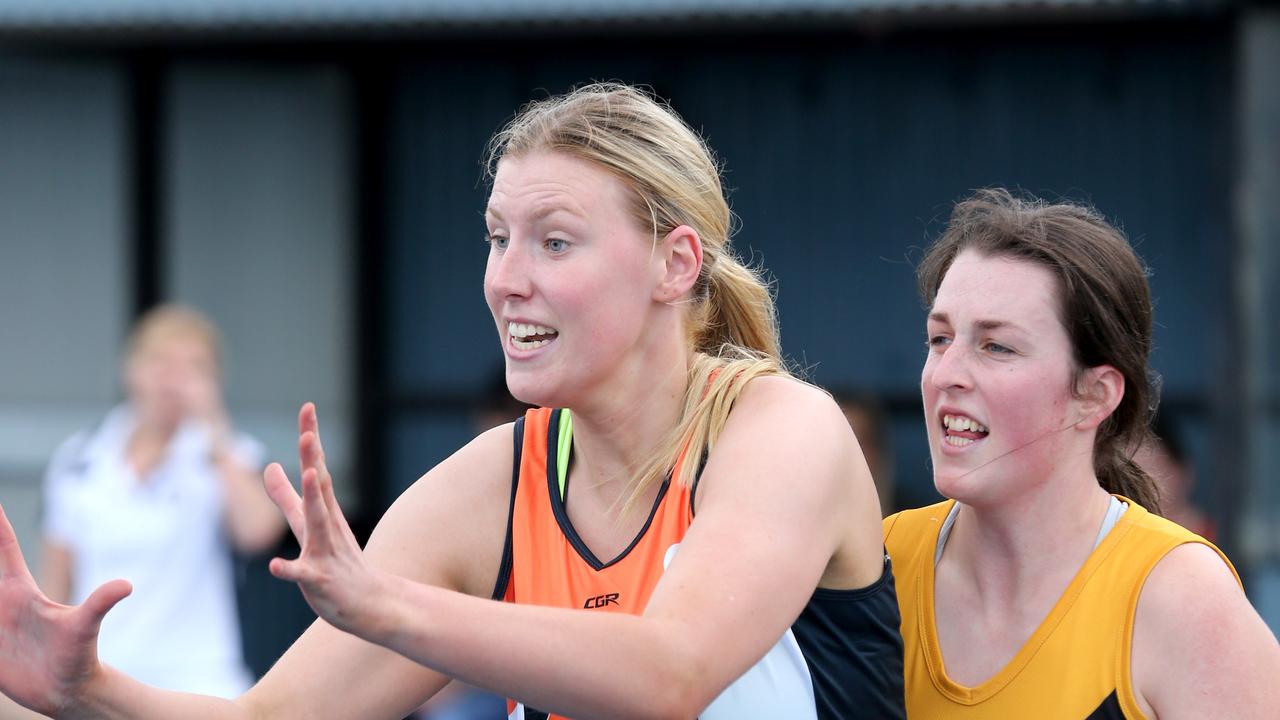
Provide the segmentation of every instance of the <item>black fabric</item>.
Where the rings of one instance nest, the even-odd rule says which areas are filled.
[[[502,600],[505,596],[512,569],[513,559],[512,553],[513,533],[513,525],[516,497],[520,474],[525,418],[521,417],[515,421],[513,428],[514,450],[512,468],[511,494],[509,504],[509,511],[503,552],[499,572],[493,593],[491,597],[496,600]]]
[[[1113,691],[1085,720],[1125,720],[1125,716],[1119,702],[1117,692]]]
[[[791,629],[809,666],[814,688],[818,720],[858,718],[892,720],[905,719],[903,642],[900,633],[900,616],[891,564],[886,556],[882,578],[865,588],[846,590],[817,589]]]

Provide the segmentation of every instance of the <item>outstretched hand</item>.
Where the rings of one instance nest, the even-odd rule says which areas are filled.
[[[320,617],[339,629],[370,639],[374,617],[373,603],[379,595],[380,575],[366,565],[360,548],[336,500],[318,432],[318,423],[314,404],[306,403],[299,413],[299,449],[302,495],[298,495],[280,464],[274,462],[265,469],[264,478],[268,494],[284,515],[301,548],[301,555],[295,560],[273,558],[268,568],[276,577],[297,583],[307,601]]]
[[[74,705],[79,691],[102,669],[97,656],[97,638],[102,619],[113,606],[132,592],[131,584],[123,580],[113,580],[99,587],[78,607],[51,602],[38,588],[26,564],[13,529],[0,507],[0,691],[22,705],[46,715],[55,715]]]

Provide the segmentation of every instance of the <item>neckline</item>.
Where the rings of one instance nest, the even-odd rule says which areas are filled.
[[[967,686],[953,680],[947,675],[937,632],[935,600],[935,565],[931,562],[922,563],[920,589],[921,597],[917,598],[917,618],[924,647],[924,655],[932,681],[939,691],[953,701],[967,705],[975,705],[995,695],[1015,679],[1047,642],[1083,591],[1091,578],[1132,527],[1141,513],[1140,506],[1128,500],[1129,506],[1103,540],[1095,547],[1046,616],[1005,665],[993,675],[977,685]],[[935,548],[942,523],[938,522],[927,538],[930,548]],[[944,506],[948,513],[956,506],[955,500]]]
[[[568,517],[560,479],[561,447],[562,409],[554,409],[548,424],[546,476],[547,488],[553,514],[564,536],[584,562],[597,572],[612,566],[626,558],[645,536],[665,498],[671,482],[670,474],[663,482],[644,523],[630,543],[615,557],[607,562],[601,561],[582,539]],[[569,471],[572,465],[571,445],[563,449],[563,460],[565,465],[563,489],[567,494]]]

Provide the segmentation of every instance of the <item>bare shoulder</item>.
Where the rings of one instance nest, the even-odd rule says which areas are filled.
[[[836,402],[827,392],[815,386],[787,376],[763,376],[752,379],[742,391],[735,403],[724,433],[759,431],[768,426],[776,430],[785,427],[801,429],[817,444],[831,443],[833,448],[856,443],[849,425]]]
[[[1137,620],[1154,628],[1181,631],[1167,635],[1187,639],[1203,634],[1208,641],[1214,641],[1214,632],[1198,632],[1201,623],[1213,623],[1224,615],[1229,615],[1249,604],[1233,572],[1211,547],[1199,543],[1185,543],[1168,552],[1152,570],[1143,587],[1137,612]]]
[[[1226,716],[1238,718],[1269,717],[1280,697],[1272,679],[1280,675],[1280,647],[1245,595],[1231,569],[1209,545],[1188,542],[1170,551],[1152,570],[1143,586],[1137,607],[1133,637],[1132,676],[1139,702],[1148,714],[1160,718]]]
[[[882,561],[881,517],[878,497],[867,465],[847,420],[831,396],[819,388],[788,377],[769,376],[754,378],[740,395],[709,458],[702,480],[707,489],[698,491],[698,512],[714,504],[725,504],[735,515],[749,514],[749,505],[782,525],[808,527],[807,541],[814,547],[831,547],[820,583],[822,587],[844,588],[865,586],[880,577]]]
[[[419,478],[392,504],[378,524],[365,550],[371,562],[399,575],[485,597],[493,590],[503,549],[512,488],[513,426],[509,423],[484,432]]]
[[[779,411],[796,410],[808,410],[823,408],[838,414],[839,408],[830,394],[818,387],[792,377],[783,375],[763,375],[752,379],[743,390],[739,402],[765,403]]]
[[[718,466],[758,465],[762,462],[768,466],[791,465],[801,460],[816,480],[841,473],[850,460],[850,450],[857,447],[852,432],[836,404],[826,392],[809,384],[784,376],[763,376],[752,379],[737,398],[713,450],[708,468],[709,473]]]

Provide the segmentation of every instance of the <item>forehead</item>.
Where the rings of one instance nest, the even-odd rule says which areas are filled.
[[[604,211],[625,211],[630,195],[624,183],[612,173],[591,162],[563,153],[548,151],[536,151],[505,157],[499,161],[486,211],[491,215],[526,214],[547,214],[559,210],[586,217]]]
[[[212,362],[216,359],[216,352],[209,338],[197,331],[179,328],[160,328],[138,340],[133,353],[136,357],[155,359],[163,358],[167,359],[180,358]]]
[[[1024,260],[983,255],[973,250],[965,250],[958,255],[948,269],[939,287],[932,309],[934,313],[944,313],[955,323],[978,321],[1006,321],[1033,328],[1049,323],[1060,325],[1058,309],[1060,301],[1057,281],[1049,270],[1036,263]]]

